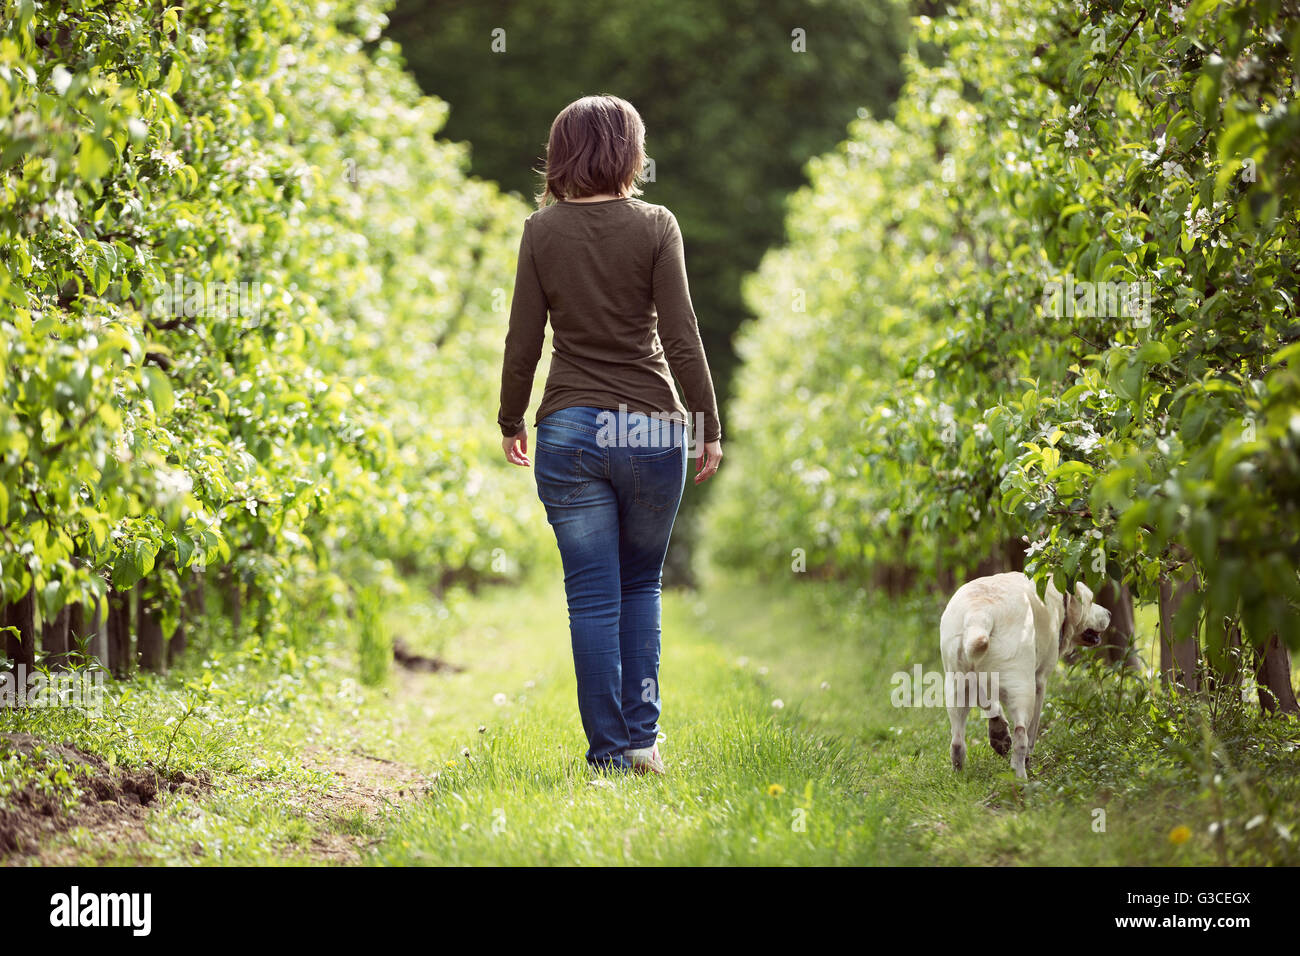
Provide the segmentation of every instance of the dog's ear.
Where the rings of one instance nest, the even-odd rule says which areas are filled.
[[[1079,633],[1091,605],[1092,594],[1083,582],[1078,582],[1075,587],[1073,600],[1066,602],[1065,617],[1065,628],[1063,632],[1072,635]]]
[[[1084,608],[1080,601],[1072,600],[1066,605],[1064,627],[1062,632],[1063,640],[1068,640],[1080,630],[1083,619]]]

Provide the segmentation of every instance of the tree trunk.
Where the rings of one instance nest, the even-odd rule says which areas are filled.
[[[183,592],[180,622],[176,631],[168,642],[167,649],[168,666],[174,665],[183,654],[188,645],[189,630],[205,617],[206,611],[206,603],[205,580],[202,572],[192,572],[182,586]]]
[[[145,595],[144,590],[140,588],[137,603],[137,649],[139,665],[142,669],[155,673],[165,673],[166,643],[163,633],[160,615],[154,604],[153,598]]]
[[[0,628],[14,627],[19,631],[17,636],[10,632],[4,632],[3,648],[15,671],[18,665],[25,665],[25,675],[33,674],[35,666],[36,637],[35,632],[35,600],[34,591],[29,590],[15,601],[4,606],[0,624]]]
[[[874,587],[892,597],[899,597],[911,593],[915,586],[916,574],[915,569],[902,562],[889,562],[887,563],[877,563],[872,570]]]
[[[1113,581],[1108,580],[1095,597],[1095,603],[1108,610],[1111,615],[1110,625],[1102,636],[1102,643],[1098,652],[1107,663],[1124,662],[1125,666],[1132,668],[1140,668],[1140,660],[1133,640],[1135,631],[1133,598],[1127,585],[1116,586]]]
[[[1025,543],[1018,537],[1013,536],[1003,540],[994,546],[986,557],[977,563],[971,574],[971,579],[1006,572],[1023,572],[1025,565]]]
[[[108,645],[108,623],[107,602],[102,598],[96,598],[93,607],[93,618],[87,629],[87,653],[99,662],[102,666],[107,667],[109,658]]]
[[[79,601],[69,606],[67,638],[68,659],[78,660],[83,645],[87,644],[87,631],[85,606]]]
[[[1197,580],[1194,574],[1176,585],[1168,578],[1161,578],[1159,594],[1160,644],[1160,664],[1162,681],[1167,687],[1171,684],[1179,685],[1192,692],[1198,692],[1200,688],[1198,667],[1199,655],[1198,635],[1194,633],[1186,637],[1179,637],[1174,634],[1174,621],[1178,610],[1187,595],[1196,589]]]
[[[1256,648],[1255,655],[1257,666],[1256,676],[1261,710],[1267,714],[1300,713],[1300,707],[1291,684],[1291,661],[1288,649],[1281,641],[1278,634],[1273,633],[1263,648]]]
[[[187,624],[183,619],[178,625],[176,630],[167,642],[166,649],[166,664],[168,668],[174,666],[184,654],[188,644],[188,639],[186,631]]]
[[[124,679],[129,675],[130,665],[131,627],[130,599],[127,593],[111,590],[108,596],[107,625],[107,665],[115,678]]]
[[[45,664],[52,669],[65,669],[68,661],[70,616],[72,609],[70,605],[60,610],[52,620],[44,622],[42,633],[42,646],[47,655]]]
[[[1008,571],[1023,572],[1026,562],[1025,550],[1027,546],[1020,536],[1011,536],[1004,541],[1003,545]]]
[[[951,568],[944,563],[941,556],[937,556],[935,565],[934,584],[935,589],[941,594],[951,595],[958,586],[955,574]]]
[[[233,634],[237,639],[241,634],[243,617],[243,595],[242,582],[237,574],[231,573],[226,576],[226,612],[230,620]]]

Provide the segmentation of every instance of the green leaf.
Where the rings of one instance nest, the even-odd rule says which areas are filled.
[[[1168,363],[1171,357],[1170,349],[1162,342],[1157,340],[1150,340],[1143,344],[1137,351],[1136,356],[1138,360],[1150,365],[1156,365]]]
[[[106,175],[112,167],[112,158],[93,134],[89,133],[83,133],[80,138],[80,146],[77,157],[77,173],[80,178],[87,181],[95,181]]]
[[[1093,467],[1085,462],[1074,460],[1062,463],[1048,474],[1046,481],[1058,481],[1064,478],[1075,475],[1093,475]]]
[[[168,70],[164,88],[168,94],[175,94],[179,89],[183,81],[183,74],[179,64],[174,58]]]
[[[167,376],[162,370],[152,366],[147,366],[143,369],[144,385],[146,393],[153,404],[158,417],[165,417],[170,413],[174,405],[174,394],[170,381]]]

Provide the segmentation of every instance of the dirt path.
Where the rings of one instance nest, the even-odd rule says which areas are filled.
[[[307,792],[305,817],[321,825],[313,838],[311,857],[318,863],[356,864],[360,861],[362,852],[378,841],[368,832],[339,832],[336,824],[363,820],[368,829],[382,822],[385,817],[403,803],[420,797],[428,787],[427,778],[412,767],[357,751],[348,752],[313,748],[303,754],[304,767],[329,773],[336,780],[323,792]]]

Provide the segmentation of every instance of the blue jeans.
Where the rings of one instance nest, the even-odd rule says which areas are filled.
[[[660,712],[661,575],[669,540],[685,484],[687,460],[686,427],[632,412],[621,413],[580,406],[558,410],[538,423],[534,459],[538,493],[555,534],[563,563],[580,714],[589,745],[587,762],[603,769],[630,769],[624,750],[654,746]]]

